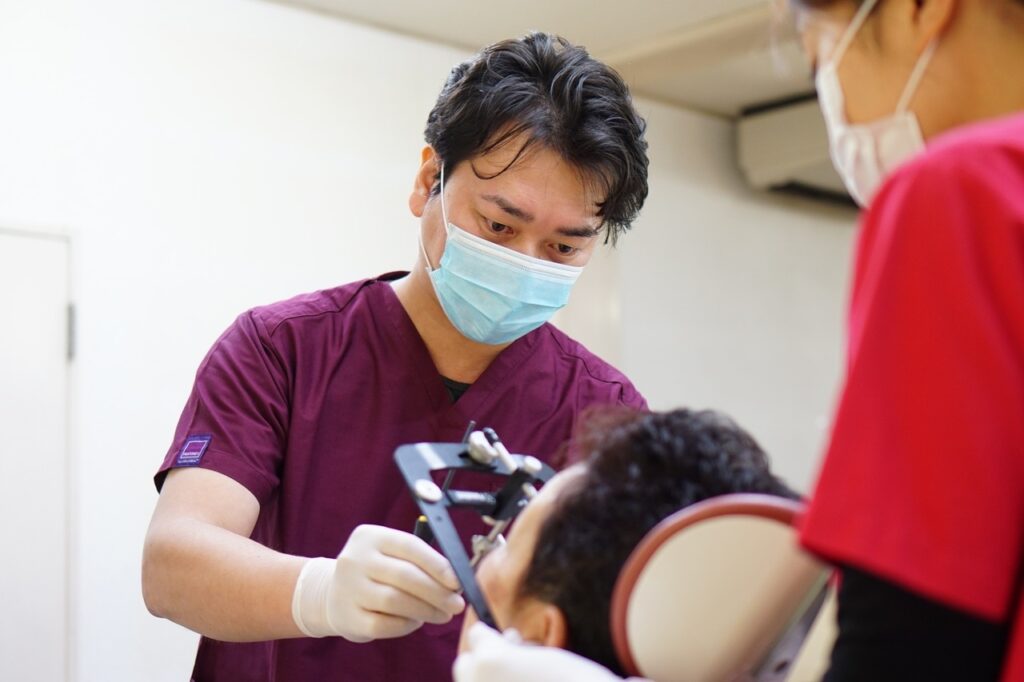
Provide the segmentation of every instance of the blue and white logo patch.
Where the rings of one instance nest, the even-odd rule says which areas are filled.
[[[190,435],[186,439],[184,444],[177,457],[176,462],[176,466],[194,466],[199,464],[209,445],[212,439],[211,435]]]

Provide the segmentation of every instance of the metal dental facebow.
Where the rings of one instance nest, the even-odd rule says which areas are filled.
[[[492,428],[473,431],[475,424],[471,423],[463,443],[418,443],[399,447],[393,456],[421,512],[413,533],[428,542],[435,541],[454,569],[467,601],[481,621],[496,628],[492,614],[475,578],[474,568],[489,551],[504,543],[503,532],[537,492],[535,484],[547,482],[556,472],[536,457],[510,454]],[[450,511],[458,508],[475,510],[492,530],[486,535],[475,535],[472,539],[472,557],[468,556],[450,515]],[[494,493],[450,489],[455,473],[461,471],[489,474],[504,479],[504,485]],[[448,471],[443,487],[433,481],[432,472]]]

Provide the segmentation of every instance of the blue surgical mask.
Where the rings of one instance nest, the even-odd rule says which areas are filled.
[[[448,221],[444,198],[444,170],[441,166],[441,207],[447,235],[446,243],[438,268],[433,269],[421,242],[428,273],[441,306],[451,323],[466,337],[481,343],[495,345],[509,343],[546,323],[553,314],[567,303],[571,289],[583,269],[531,257],[501,246],[465,231]]]

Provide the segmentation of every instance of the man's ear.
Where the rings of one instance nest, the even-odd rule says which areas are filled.
[[[414,216],[421,217],[428,201],[438,172],[437,157],[432,147],[428,145],[421,152],[421,165],[415,177],[413,189],[409,199],[409,207]]]
[[[532,608],[527,623],[520,623],[520,632],[525,640],[546,646],[564,648],[568,643],[568,626],[563,612],[556,605],[545,603],[538,603]]]

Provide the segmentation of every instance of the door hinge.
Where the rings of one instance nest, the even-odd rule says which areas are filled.
[[[76,309],[74,304],[69,303],[67,306],[67,359],[69,363],[74,360],[76,349]]]

